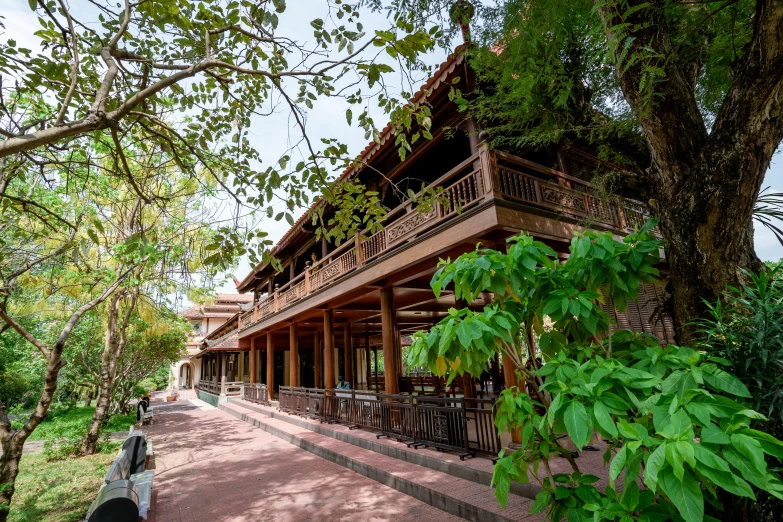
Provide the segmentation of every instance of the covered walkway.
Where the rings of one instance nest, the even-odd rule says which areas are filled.
[[[388,521],[427,520],[432,522],[461,520],[422,502],[281,440],[273,435],[236,420],[223,411],[206,406],[197,407],[188,400],[156,405],[155,426],[144,427],[155,446],[155,484],[149,522],[219,522],[344,520],[353,521]]]

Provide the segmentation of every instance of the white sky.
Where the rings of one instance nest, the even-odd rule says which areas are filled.
[[[314,140],[333,137],[347,144],[352,154],[358,154],[367,144],[362,129],[348,126],[345,116],[346,105],[335,99],[318,100],[308,115],[308,132]],[[267,117],[255,117],[250,130],[251,136],[258,140],[256,144],[266,165],[274,163],[287,148],[289,123],[287,110]],[[6,32],[0,38],[17,40],[19,46],[38,51],[38,41],[34,34],[40,27],[26,0],[3,0],[1,13],[5,18]],[[309,24],[310,20],[323,15],[323,0],[298,0],[288,2],[288,9],[280,19],[279,34],[284,34],[295,40],[312,41],[312,29]],[[755,243],[757,253],[762,260],[777,260],[783,258],[783,249],[772,233],[763,227],[756,226]],[[773,192],[783,192],[783,155],[779,149],[766,176],[764,186],[771,186]],[[266,218],[261,224],[274,242],[279,239],[289,227],[286,221],[277,222]],[[361,19],[366,32],[387,28],[389,24],[383,16],[363,13]],[[241,281],[251,269],[247,258],[240,260],[234,275]],[[444,50],[440,49],[425,58],[428,64],[434,65],[444,61],[446,54]],[[84,0],[71,0],[71,4],[74,14],[78,16],[81,4],[87,4]],[[231,292],[236,291],[229,278],[229,282],[222,286],[219,291]],[[385,124],[382,115],[375,113],[376,125],[382,128]],[[296,209],[294,218],[298,218],[305,209]],[[283,204],[278,202],[277,207],[282,211]]]

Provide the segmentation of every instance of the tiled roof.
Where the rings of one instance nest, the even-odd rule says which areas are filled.
[[[410,102],[415,104],[420,103],[430,94],[437,89],[453,70],[464,61],[464,53],[461,52],[464,46],[460,45],[455,50],[439,68],[411,98]],[[360,165],[366,164],[375,154],[393,135],[395,127],[390,121],[379,134],[379,142],[373,141],[369,143],[359,155],[357,159]],[[322,199],[318,198],[312,204],[280,239],[270,252],[274,255],[286,246],[288,242],[304,223],[310,212]],[[240,288],[246,286],[254,274],[262,268],[265,264],[259,263],[236,287]],[[340,179],[346,179],[358,172],[351,165],[341,174]]]

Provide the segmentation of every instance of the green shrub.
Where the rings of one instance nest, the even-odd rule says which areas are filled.
[[[727,359],[733,363],[733,371],[750,392],[753,409],[762,413],[767,417],[752,420],[751,427],[770,434],[779,439],[783,438],[783,267],[779,265],[759,274],[746,273],[749,282],[740,289],[729,288],[724,302],[709,303],[711,318],[698,322],[699,329],[705,338],[702,347],[717,356]],[[757,489],[757,501],[754,507],[757,519],[783,520],[783,502]],[[770,467],[783,468],[781,459],[767,457]]]
[[[754,409],[748,389],[732,372],[731,361],[702,350],[669,345],[664,347],[652,336],[609,328],[609,316],[601,305],[622,311],[636,298],[641,282],[654,283],[661,244],[650,232],[655,223],[651,222],[619,243],[608,233],[587,232],[572,239],[569,258],[563,263],[550,247],[525,235],[510,239],[507,253],[483,248],[442,263],[431,284],[436,295],[451,284],[455,299],[470,302],[489,291],[494,299],[479,312],[451,309],[448,316],[428,332],[416,332],[411,350],[413,360],[430,367],[437,374],[480,376],[497,351],[515,363],[520,375],[538,392],[540,403],[514,385],[501,392],[495,417],[498,431],[521,430],[521,447],[509,455],[501,451],[491,482],[501,503],[506,502],[512,481],[538,480],[542,488],[531,508],[532,513],[546,512],[547,520],[645,522],[717,520],[705,515],[705,503],[719,504],[724,497],[756,499],[751,485],[783,499],[783,482],[767,459],[783,456],[783,442],[752,426],[767,419]],[[580,450],[590,442],[595,430],[610,442],[603,459],[609,466],[609,485],[601,491],[594,485],[600,477],[581,473],[578,464],[560,444],[560,435],[567,435]],[[560,455],[568,459],[573,472],[552,474],[549,462]],[[538,353],[528,338],[533,331],[538,337]]]
[[[158,389],[157,384],[150,378],[144,379],[136,384],[134,388],[134,396],[137,397],[145,396],[149,393]]]

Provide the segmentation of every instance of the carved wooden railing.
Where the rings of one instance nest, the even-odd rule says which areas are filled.
[[[643,204],[626,198],[615,198],[617,201],[607,201],[599,197],[595,188],[588,182],[545,167],[530,161],[498,151],[494,151],[497,162],[496,171],[497,188],[504,198],[520,201],[571,216],[591,224],[598,224],[614,229],[626,232],[633,232],[635,227],[641,227],[650,216]]]
[[[222,383],[205,380],[201,380],[198,384],[197,388],[202,391],[215,395],[219,395],[223,394],[228,395],[242,395],[242,390],[243,382],[228,382]]]
[[[297,302],[372,261],[386,254],[425,231],[484,201],[485,197],[498,197],[518,201],[584,221],[589,225],[599,225],[620,231],[629,232],[644,223],[648,215],[641,203],[620,198],[615,202],[606,201],[597,196],[594,188],[590,183],[524,159],[501,152],[482,149],[430,184],[425,190],[436,190],[436,202],[424,208],[414,207],[413,202],[407,201],[387,214],[383,229],[373,234],[360,232],[313,265],[307,262],[304,272],[256,303],[253,309],[240,317],[240,329],[246,328]]]
[[[265,405],[269,405],[268,389],[266,384],[244,384],[243,396],[244,400]]]
[[[489,154],[485,151],[473,155],[429,185],[428,189],[441,188],[437,202],[424,211],[416,207],[409,201],[395,208],[387,214],[384,228],[376,233],[359,232],[352,238],[313,265],[308,262],[304,271],[282,287],[276,287],[273,293],[258,301],[251,310],[240,317],[240,329],[246,328],[328,285],[347,274],[387,253],[422,232],[480,202],[485,194],[484,171],[480,168],[474,168],[474,164],[481,162]]]

